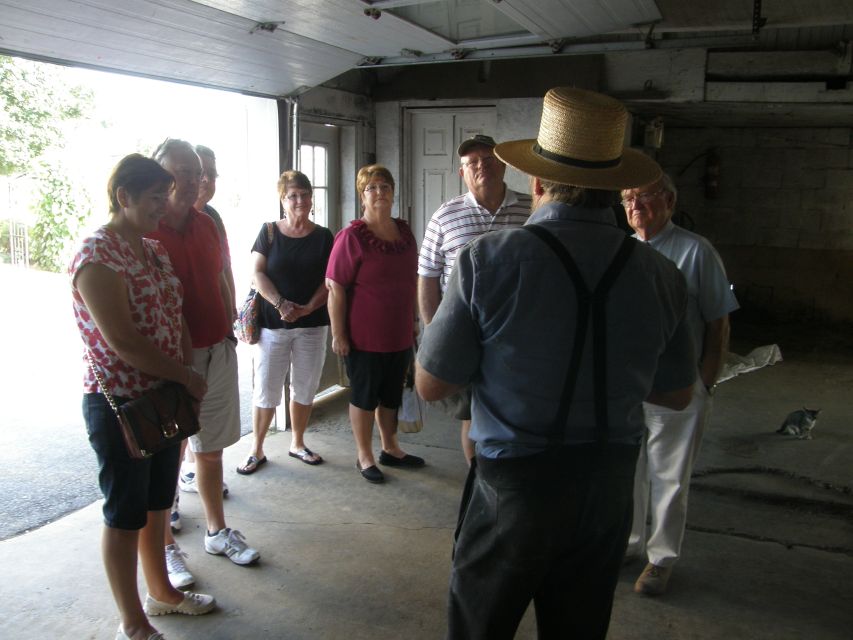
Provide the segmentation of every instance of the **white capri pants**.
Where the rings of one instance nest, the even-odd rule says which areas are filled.
[[[254,344],[254,380],[253,403],[256,407],[269,409],[278,407],[281,403],[286,374],[290,370],[290,392],[292,400],[303,405],[311,406],[318,388],[326,355],[328,326],[282,329],[261,329],[258,343]]]

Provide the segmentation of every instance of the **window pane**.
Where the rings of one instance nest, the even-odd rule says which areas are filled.
[[[314,147],[310,145],[301,145],[300,150],[300,170],[305,173],[313,185],[314,181],[313,171],[314,157],[313,153]]]
[[[315,188],[313,192],[314,212],[314,219],[316,223],[324,226],[328,226],[328,190],[325,188]]]
[[[315,166],[314,181],[315,184],[323,187],[328,186],[327,177],[327,155],[326,148],[322,146],[316,146],[314,149]]]

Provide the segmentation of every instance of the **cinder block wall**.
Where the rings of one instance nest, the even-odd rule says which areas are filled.
[[[680,187],[677,210],[687,212],[695,225],[694,230],[710,239],[720,252],[745,314],[773,320],[800,320],[824,322],[853,322],[853,130],[846,128],[822,129],[772,129],[668,128],[658,159]],[[719,158],[719,184],[716,198],[705,197],[707,153],[713,148]]]

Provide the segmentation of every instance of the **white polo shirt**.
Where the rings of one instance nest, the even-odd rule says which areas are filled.
[[[518,194],[506,187],[504,200],[494,215],[478,203],[470,191],[454,198],[440,206],[432,216],[427,226],[420,251],[418,263],[418,275],[426,277],[440,277],[441,292],[444,293],[459,250],[472,240],[490,231],[506,228],[523,226],[530,214],[531,198],[525,194]]]

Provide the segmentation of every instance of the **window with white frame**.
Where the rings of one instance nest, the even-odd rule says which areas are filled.
[[[325,145],[309,144],[300,145],[300,160],[301,170],[309,179],[313,188],[313,204],[314,222],[322,226],[328,227],[329,183],[328,151]]]

